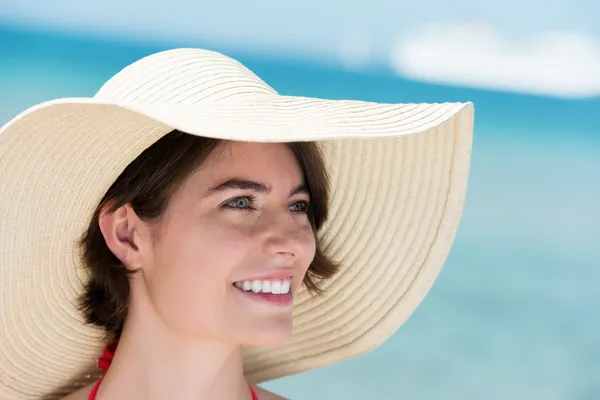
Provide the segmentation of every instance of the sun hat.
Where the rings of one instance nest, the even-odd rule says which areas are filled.
[[[294,333],[283,346],[244,348],[244,367],[249,380],[257,383],[335,363],[368,352],[389,338],[415,310],[433,284],[449,252],[459,224],[466,193],[471,150],[474,113],[472,103],[384,104],[352,100],[331,100],[281,95],[238,61],[214,51],[187,48],[162,51],[135,61],[106,82],[93,98],[65,98],[44,102],[23,112],[0,129],[0,392],[3,400],[59,397],[100,377],[95,362],[104,347],[101,330],[85,324],[76,304],[87,278],[75,243],[85,229],[101,197],[126,166],[151,144],[175,128],[191,134],[231,140],[266,142],[317,141],[332,181],[330,218],[318,234],[327,255],[342,264],[339,273],[324,283],[324,294],[313,298],[306,289],[297,294],[294,306]]]

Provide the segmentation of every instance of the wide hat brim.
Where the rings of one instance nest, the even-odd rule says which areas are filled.
[[[341,263],[340,272],[324,284],[325,293],[317,298],[302,290],[294,300],[294,335],[284,346],[245,349],[245,370],[250,381],[259,382],[328,365],[365,353],[382,343],[404,323],[431,288],[449,252],[458,227],[466,193],[472,141],[473,109],[471,103],[417,104],[386,104],[273,95],[244,100],[198,104],[150,104],[133,101],[109,101],[98,98],[59,99],[35,106],[13,119],[0,130],[0,377],[0,392],[5,399],[29,399],[62,395],[99,377],[95,362],[103,349],[102,332],[85,324],[75,305],[87,279],[75,243],[87,226],[101,197],[126,166],[155,141],[175,128],[196,135],[232,140],[267,142],[318,141],[332,182],[330,218],[318,234],[327,255]]]

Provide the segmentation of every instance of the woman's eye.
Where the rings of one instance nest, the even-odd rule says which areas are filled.
[[[243,197],[234,198],[226,203],[225,204],[226,207],[238,209],[246,209],[251,208],[252,200],[250,197],[245,196]]]
[[[296,212],[300,212],[307,213],[309,210],[309,203],[306,201],[300,201],[295,203],[290,206],[290,210]]]
[[[255,198],[251,196],[242,196],[230,200],[223,205],[227,208],[241,210],[250,210],[254,209],[253,205],[255,204]],[[309,202],[305,201],[299,201],[289,206],[290,211],[302,213],[308,213],[310,206]]]

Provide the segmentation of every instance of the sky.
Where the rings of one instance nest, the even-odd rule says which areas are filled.
[[[458,0],[454,1],[424,0],[410,2],[394,0],[305,0],[294,2],[272,0],[199,2],[190,0],[147,1],[137,0],[1,0],[0,5],[0,24],[15,25],[145,41],[166,42],[202,42],[249,52],[299,57],[337,64],[345,68],[358,69],[384,65],[404,77],[423,81],[537,94],[547,96],[574,98],[600,96],[600,6],[599,0]]]

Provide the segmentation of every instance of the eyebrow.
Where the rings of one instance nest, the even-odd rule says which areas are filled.
[[[271,193],[272,189],[269,185],[259,182],[247,180],[239,179],[230,179],[214,188],[210,189],[210,192],[217,192],[224,191],[230,189],[234,189],[249,190],[261,193],[265,193],[267,194]],[[300,193],[303,193],[307,195],[310,195],[307,185],[305,183],[301,183],[291,190],[289,194],[289,198],[290,197]]]

